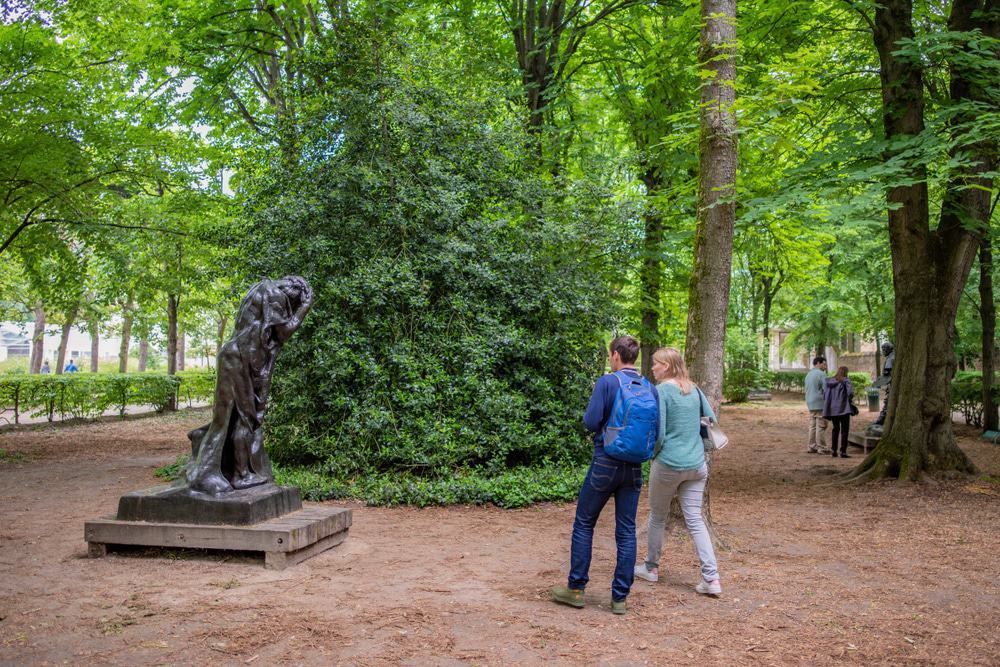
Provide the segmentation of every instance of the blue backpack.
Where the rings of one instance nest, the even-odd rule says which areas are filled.
[[[606,453],[613,458],[633,463],[640,463],[652,458],[656,441],[657,399],[648,380],[643,377],[633,377],[622,372],[614,372],[620,386],[607,424],[604,431],[604,448]]]

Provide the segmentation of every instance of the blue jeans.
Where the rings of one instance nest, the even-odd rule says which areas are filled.
[[[594,528],[607,501],[613,494],[615,501],[617,559],[612,588],[612,599],[620,602],[627,597],[634,579],[634,568],[636,556],[636,512],[642,484],[642,474],[641,465],[618,460],[606,455],[602,447],[597,447],[585,480],[579,494],[572,534],[570,572],[567,585],[573,589],[584,589],[589,581],[588,573],[591,561]]]

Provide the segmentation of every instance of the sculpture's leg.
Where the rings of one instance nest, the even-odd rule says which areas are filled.
[[[192,450],[192,458],[197,458],[201,441],[210,428],[211,424],[207,424],[203,426],[188,432],[187,436],[191,442]]]
[[[233,487],[238,489],[245,488],[267,483],[269,479],[254,472],[250,467],[250,454],[256,432],[248,426],[240,419],[232,430],[232,437],[234,460],[235,465],[232,483]]]
[[[192,437],[204,429],[197,429],[188,434],[192,439],[192,449],[194,453],[184,472],[183,478],[191,490],[215,496],[232,491],[233,487],[221,472],[221,461],[227,433],[225,426],[231,419],[232,411],[221,406],[216,406],[215,420],[203,432],[201,437],[196,440]]]
[[[879,425],[883,425],[886,419],[888,403],[889,397],[890,385],[886,385],[885,390],[885,394],[883,402],[882,408],[878,417],[874,423]]]
[[[263,428],[258,428],[254,433],[254,435],[250,450],[250,469],[257,474],[272,481],[274,476],[272,467],[263,444]]]

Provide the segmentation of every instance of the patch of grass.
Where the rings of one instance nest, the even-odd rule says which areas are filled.
[[[0,449],[0,463],[14,463],[23,461],[25,458],[23,453],[17,452],[9,452],[3,449]]]
[[[978,477],[978,480],[991,484],[996,485],[1000,485],[1000,476],[987,474],[983,474]]]
[[[240,586],[240,581],[234,578],[231,578],[225,581],[213,582],[212,585],[221,588],[225,590],[229,590]]]
[[[168,464],[156,469],[154,473],[159,478],[169,481],[177,480],[183,468],[190,459],[190,455],[181,455],[172,463]]]

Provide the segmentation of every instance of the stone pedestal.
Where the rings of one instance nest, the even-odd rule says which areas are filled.
[[[352,521],[352,509],[318,506],[303,509],[255,524],[242,526],[154,521],[127,521],[109,517],[85,522],[85,535],[91,557],[103,556],[116,545],[180,547],[263,552],[267,569],[283,569],[337,545],[347,537]]]
[[[216,497],[193,491],[185,487],[165,486],[129,493],[120,497],[117,520],[171,523],[245,525],[257,524],[302,509],[300,491],[295,487],[280,487],[271,483],[235,491]]]

